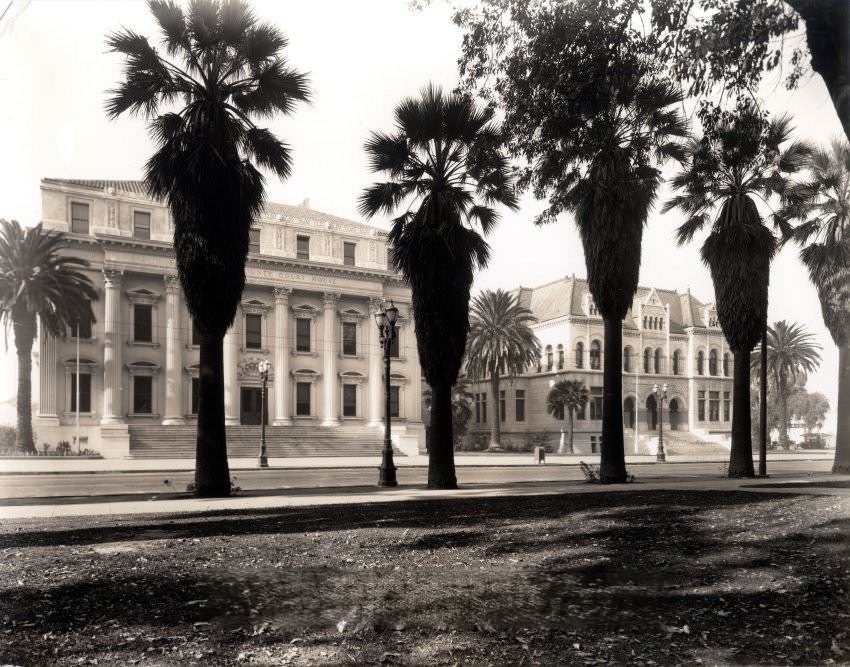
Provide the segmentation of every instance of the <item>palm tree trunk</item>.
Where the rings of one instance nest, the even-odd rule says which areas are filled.
[[[627,479],[624,451],[624,440],[622,406],[622,324],[620,320],[606,317],[604,321],[604,368],[603,375],[604,381],[602,440],[600,470],[600,480],[604,483],[625,483]]]
[[[202,334],[200,344],[199,379],[199,396],[195,480],[195,495],[201,497],[225,497],[230,495],[230,477],[227,456],[225,422],[224,397],[223,335],[213,334]]]
[[[789,447],[788,424],[788,414],[787,401],[788,397],[787,378],[784,373],[778,372],[776,378],[779,396],[780,419],[779,430],[779,442],[781,447],[786,449]]]
[[[837,423],[835,447],[836,447],[834,463],[832,470],[835,473],[850,473],[850,345],[846,345],[839,348],[839,377],[837,407]]]
[[[746,351],[734,352],[733,405],[732,438],[728,476],[732,478],[755,477],[753,461],[751,423],[750,386],[750,354]]]
[[[451,385],[435,383],[432,387],[431,432],[429,459],[428,489],[453,489],[457,488],[453,451],[452,406],[451,401]]]
[[[14,330],[18,367],[17,416],[16,449],[22,452],[31,453],[35,451],[32,428],[31,372],[32,368],[31,353],[36,331],[35,318],[31,317],[31,321],[15,321],[13,326]]]
[[[574,424],[573,422],[574,418],[574,414],[572,409],[570,409],[569,413],[568,428],[569,454],[574,454]]]
[[[500,379],[497,371],[493,371],[491,375],[490,387],[493,398],[493,408],[490,414],[490,439],[488,449],[497,449],[501,447],[500,418],[500,397],[499,393]]]

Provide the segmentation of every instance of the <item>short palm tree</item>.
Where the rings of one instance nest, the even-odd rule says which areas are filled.
[[[75,329],[80,322],[91,323],[95,321],[91,303],[98,298],[90,278],[80,271],[90,265],[85,259],[60,254],[65,243],[59,234],[43,231],[42,225],[24,229],[17,221],[0,220],[0,320],[7,334],[9,328],[13,328],[18,364],[17,418],[16,448],[24,452],[34,452],[31,409],[31,356],[33,343],[37,334],[37,321],[40,320],[43,331],[56,336],[62,336]]]
[[[486,290],[473,299],[470,311],[470,325],[466,355],[466,372],[474,380],[482,380],[489,377],[494,406],[491,411],[489,448],[501,447],[500,430],[500,379],[503,374],[511,381],[530,365],[536,363],[540,353],[540,345],[531,327],[537,320],[529,310],[519,304],[515,295],[500,289],[495,291]]]
[[[202,496],[227,496],[230,492],[224,421],[223,336],[233,321],[244,284],[250,227],[264,203],[264,178],[256,166],[270,170],[281,179],[289,175],[292,164],[290,150],[267,129],[255,125],[254,121],[292,112],[296,103],[309,99],[306,76],[290,67],[282,53],[288,41],[274,26],[259,23],[244,0],[194,0],[185,13],[174,1],[152,0],[148,4],[162,32],[162,52],[154,48],[146,38],[126,28],[108,37],[109,48],[125,56],[124,80],[110,94],[106,109],[110,119],[126,113],[145,115],[158,148],[146,164],[145,179],[149,194],[167,202],[174,221],[174,243],[179,277],[193,321],[200,334],[200,400],[198,413],[195,494]]]
[[[500,219],[494,205],[501,204],[513,209],[518,205],[507,161],[500,149],[500,130],[491,120],[492,114],[477,108],[468,97],[445,92],[430,84],[417,99],[405,99],[395,109],[396,129],[390,134],[373,132],[366,144],[372,170],[383,174],[387,180],[368,187],[360,197],[360,211],[367,217],[401,211],[393,220],[389,236],[395,264],[411,287],[419,357],[424,375],[433,392],[428,488],[456,488],[453,450],[451,392],[462,364],[469,325],[470,290],[475,269],[487,265],[490,250],[476,226],[486,235]]]
[[[767,326],[767,371],[776,387],[779,400],[779,443],[786,448],[788,444],[788,424],[789,420],[788,403],[791,387],[798,379],[815,371],[820,366],[821,358],[819,351],[823,348],[815,342],[815,335],[806,331],[805,327],[797,323],[789,323],[782,320],[774,323],[773,327]],[[751,369],[757,372],[761,366],[760,343],[759,348],[751,354]]]
[[[469,393],[467,385],[461,381],[452,387],[452,412],[453,434],[456,439],[465,434],[467,425],[472,416],[472,406],[473,396]],[[424,405],[430,412],[432,405],[432,393],[430,389],[424,389],[422,396]],[[429,437],[430,435],[430,422],[429,424]]]
[[[789,236],[803,246],[800,255],[818,292],[824,321],[835,343],[839,348],[839,372],[836,439],[836,449],[833,472],[850,473],[850,144],[844,139],[834,141],[829,147],[813,151],[809,164],[809,177],[802,185],[806,196],[800,210],[791,212],[790,217],[802,218],[803,222],[790,232]]]
[[[777,246],[777,241],[757,205],[757,200],[770,201],[787,197],[790,184],[789,177],[801,169],[808,154],[805,144],[790,141],[791,125],[786,117],[771,120],[742,102],[735,110],[726,112],[705,103],[699,113],[703,126],[703,136],[692,141],[685,166],[671,183],[680,192],[666,203],[663,210],[680,209],[688,216],[677,232],[677,242],[681,245],[690,242],[698,231],[710,225],[711,231],[701,249],[702,260],[709,268],[715,289],[719,321],[734,356],[733,417],[729,477],[754,477],[750,406],[750,354],[766,328],[770,264]]]
[[[581,380],[560,380],[551,388],[547,397],[547,412],[558,419],[562,419],[566,416],[568,420],[568,435],[569,453],[574,454],[574,418],[576,413],[584,409],[589,399],[589,393],[587,388]],[[559,453],[565,453],[559,449]]]

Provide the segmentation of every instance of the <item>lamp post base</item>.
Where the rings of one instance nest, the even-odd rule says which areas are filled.
[[[266,455],[261,455],[259,456],[258,457],[258,467],[263,468],[267,468],[269,464],[268,463],[268,459]]]
[[[396,474],[397,467],[394,465],[392,449],[384,449],[381,466],[379,468],[379,476],[378,487],[393,487],[398,486]]]
[[[659,451],[657,454],[656,458],[657,462],[666,462],[666,455],[664,451]]]

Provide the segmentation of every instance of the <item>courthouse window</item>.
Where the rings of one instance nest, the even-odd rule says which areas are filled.
[[[400,386],[390,386],[390,417],[397,418],[400,416]]]
[[[599,341],[592,341],[590,349],[590,363],[591,369],[599,369],[601,364],[601,347]]]
[[[133,376],[133,412],[136,414],[151,414],[153,411],[153,399],[152,384],[153,378],[150,376]]]
[[[71,232],[75,233],[88,234],[89,232],[89,205],[84,203],[71,203]]]
[[[590,420],[601,420],[603,417],[603,387],[591,387],[590,398]]]
[[[345,384],[343,387],[343,417],[356,417],[357,413],[357,404],[356,400],[357,390],[357,385],[351,384]]]
[[[311,413],[311,383],[307,382],[298,382],[296,385],[296,416],[309,416]]]
[[[356,244],[351,242],[344,242],[343,245],[344,265],[353,266],[355,265],[355,256]]]
[[[262,316],[258,314],[246,314],[245,318],[246,332],[245,346],[249,349],[260,349],[262,346]]]
[[[152,305],[142,304],[134,304],[134,341],[139,342],[153,342],[152,309]]]
[[[296,241],[297,239],[297,258],[303,260],[309,260],[310,256],[310,238],[307,236],[302,236],[298,235]]]
[[[80,393],[79,410],[82,414],[91,412],[91,374],[87,373],[81,373],[79,377],[79,387]],[[75,373],[69,375],[71,386],[71,399],[70,404],[72,413],[77,411],[77,377]]]
[[[705,421],[705,391],[698,391],[698,421]]]
[[[138,239],[149,240],[151,231],[151,217],[149,212],[138,211],[134,211],[133,222],[133,237]]]
[[[197,326],[194,321],[192,321],[191,344],[194,345],[200,345],[201,334]]]
[[[307,318],[296,318],[296,351],[301,352],[309,352],[311,349],[311,335],[310,330],[311,324],[311,320]]]
[[[258,254],[260,253],[260,229],[249,229],[249,253]]]
[[[501,389],[499,393],[500,395],[500,401],[499,405],[500,415],[500,421],[504,422],[506,419],[506,406],[505,391]]]
[[[515,396],[516,400],[515,411],[516,409],[516,422],[525,422],[525,390],[516,390]]]
[[[723,392],[723,421],[730,421],[730,407],[731,403],[730,396],[730,392]]]
[[[709,391],[709,421],[720,421],[720,410],[719,391]]]
[[[90,339],[92,336],[92,321],[86,317],[80,317],[77,324],[73,325],[71,332],[71,337],[75,337],[79,336],[80,339]]]
[[[390,356],[393,358],[398,358],[400,355],[400,346],[399,342],[400,338],[400,332],[396,330],[396,334],[395,336],[390,344]]]
[[[191,414],[196,415],[199,411],[200,389],[200,383],[199,378],[193,377],[191,380]]]
[[[357,346],[356,341],[357,327],[356,323],[350,322],[345,322],[343,325],[343,354],[346,355],[353,356],[357,354]]]

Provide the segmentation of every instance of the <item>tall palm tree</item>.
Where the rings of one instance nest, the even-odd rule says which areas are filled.
[[[510,381],[538,360],[541,346],[530,326],[538,320],[527,308],[520,306],[515,295],[500,289],[495,291],[486,290],[473,299],[470,311],[470,326],[466,354],[468,375],[476,380],[490,379],[490,389],[494,404],[490,419],[491,430],[489,448],[499,448],[501,444],[500,435],[500,408],[499,391],[501,375],[506,375]]]
[[[821,358],[819,351],[823,348],[815,342],[815,335],[806,331],[805,326],[780,320],[774,323],[773,327],[767,326],[767,371],[776,387],[779,400],[779,441],[782,446],[788,446],[788,424],[789,420],[788,403],[791,387],[798,379],[815,371],[820,366]],[[758,372],[761,367],[761,342],[759,348],[751,354],[751,370]]]
[[[145,180],[150,195],[166,201],[175,224],[174,243],[179,277],[193,321],[200,333],[199,408],[198,412],[195,493],[201,496],[227,496],[230,492],[224,420],[223,337],[233,321],[245,281],[244,268],[248,250],[249,228],[264,203],[264,178],[256,166],[270,170],[281,179],[289,176],[292,160],[289,147],[252,120],[290,114],[296,103],[309,100],[307,77],[289,66],[282,53],[288,42],[277,28],[259,22],[243,0],[193,0],[185,13],[174,1],[150,0],[149,6],[161,30],[163,52],[157,50],[142,36],[127,28],[108,36],[109,48],[125,56],[125,77],[111,94],[105,109],[111,119],[126,112],[145,116],[158,149],[146,163]]]
[[[589,393],[587,388],[581,380],[560,380],[551,388],[547,397],[547,411],[558,419],[568,418],[568,433],[569,453],[574,454],[574,415],[585,407],[589,399]]]
[[[98,296],[89,277],[80,271],[90,265],[85,259],[59,254],[65,244],[60,234],[43,231],[41,224],[25,229],[15,220],[9,221],[0,219],[0,321],[7,335],[10,326],[13,330],[18,364],[17,416],[16,448],[24,452],[34,452],[31,409],[31,354],[39,319],[44,332],[56,336],[62,336],[73,330],[82,322],[91,323],[95,321],[91,304]]]
[[[417,99],[404,99],[395,109],[396,128],[392,134],[373,132],[366,145],[373,171],[384,174],[387,180],[368,187],[360,196],[360,210],[365,217],[402,211],[393,220],[389,236],[395,264],[411,287],[419,357],[425,379],[433,392],[428,488],[456,488],[452,430],[451,393],[462,363],[469,326],[470,291],[475,268],[486,266],[490,250],[483,238],[499,220],[496,203],[516,210],[517,203],[508,163],[500,148],[500,129],[491,120],[492,114],[477,108],[469,98],[428,85]]]
[[[790,232],[790,237],[803,246],[800,255],[818,292],[824,322],[839,350],[839,370],[836,445],[833,472],[850,473],[850,145],[845,139],[836,140],[828,147],[814,150],[809,162],[809,178],[802,185],[806,196],[800,210],[790,212],[789,217],[802,218],[803,222]]]
[[[701,249],[702,260],[709,268],[715,289],[719,321],[734,356],[733,417],[729,477],[754,477],[750,406],[750,354],[767,325],[769,270],[778,243],[757,205],[757,201],[781,200],[789,195],[789,176],[802,168],[809,149],[804,144],[790,141],[791,127],[788,117],[770,119],[742,101],[733,111],[724,111],[705,103],[699,112],[704,134],[691,142],[685,167],[671,182],[680,192],[664,205],[663,212],[679,207],[688,217],[677,231],[677,243],[682,245],[691,241],[696,233],[709,224],[711,231]]]

